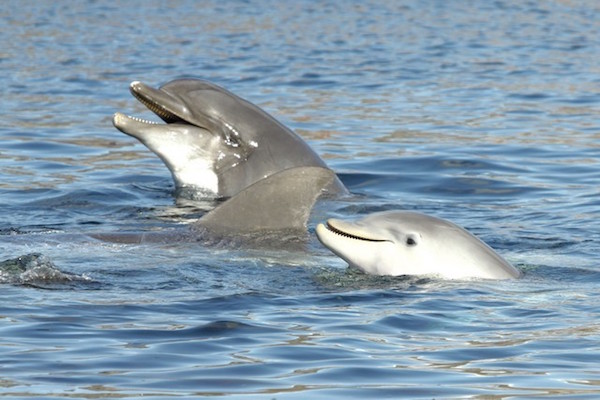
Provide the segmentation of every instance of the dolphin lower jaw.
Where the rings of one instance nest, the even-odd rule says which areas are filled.
[[[157,122],[144,119],[137,117],[126,115],[125,116],[125,117],[135,122],[147,125],[159,125],[159,123]]]
[[[159,123],[143,119],[136,117],[126,115],[120,112],[116,112],[113,116],[112,122],[115,127],[122,132],[132,136],[137,137],[136,133],[148,127],[159,125]]]

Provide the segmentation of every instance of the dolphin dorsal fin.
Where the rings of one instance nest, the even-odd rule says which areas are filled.
[[[197,223],[201,227],[206,229],[212,233],[221,234],[235,233],[244,234],[265,231],[290,230],[298,230],[305,231],[307,222],[312,208],[317,199],[323,195],[335,195],[345,191],[343,185],[332,170],[320,167],[296,167],[279,172],[254,183],[203,216]]]

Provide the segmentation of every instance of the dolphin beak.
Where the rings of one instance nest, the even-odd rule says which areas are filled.
[[[356,224],[336,219],[330,219],[324,224],[319,224],[317,234],[323,236],[327,233],[329,233],[346,238],[350,239],[374,242],[386,242],[390,240],[384,238],[378,237],[372,233]]]
[[[187,109],[183,103],[177,98],[162,90],[153,88],[139,81],[133,81],[130,85],[130,93],[143,104],[167,123],[186,122],[182,116],[187,113]]]

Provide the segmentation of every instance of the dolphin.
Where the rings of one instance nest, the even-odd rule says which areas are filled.
[[[210,82],[197,79],[179,79],[171,81],[156,89],[138,81],[131,82],[130,87],[131,94],[166,123],[156,123],[133,117],[117,112],[113,118],[113,125],[119,130],[139,140],[161,158],[172,173],[177,193],[198,193],[203,197],[229,198],[256,182],[280,171],[298,167],[311,167],[328,168],[324,162],[302,138],[257,106]],[[336,176],[336,186],[344,192],[342,184]]]
[[[324,224],[319,224],[316,229],[317,236],[322,244],[349,264],[369,274],[380,275],[433,275],[447,279],[467,279],[471,278],[500,279],[518,278],[522,273],[505,260],[485,243],[464,229],[448,221],[420,213],[405,211],[388,211],[371,214],[355,222],[331,219]]]

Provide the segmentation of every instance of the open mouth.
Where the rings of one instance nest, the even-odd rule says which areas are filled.
[[[141,124],[154,125],[160,125],[160,123],[159,122],[147,120],[140,118],[128,115],[123,114],[119,112],[115,114],[120,121],[127,119]]]
[[[130,92],[134,97],[163,120],[167,123],[182,123],[186,122],[168,109],[163,105],[159,103],[149,95],[147,87],[139,81],[135,81],[130,84]],[[140,122],[151,122],[146,120],[137,119]]]
[[[369,237],[360,236],[343,231],[338,228],[334,227],[330,221],[327,221],[326,226],[327,230],[337,235],[347,238],[351,239],[358,240],[373,242],[387,242],[388,240],[383,239],[367,238]]]

